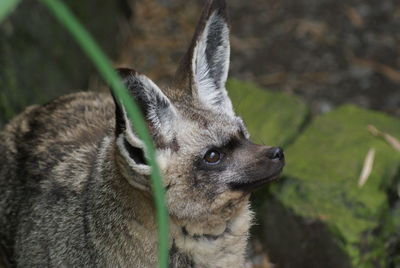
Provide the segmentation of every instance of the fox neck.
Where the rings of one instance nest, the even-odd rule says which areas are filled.
[[[233,217],[226,221],[217,221],[215,218],[208,221],[193,223],[182,226],[182,222],[177,222],[171,218],[171,234],[172,242],[170,258],[173,267],[244,267],[245,257],[245,251],[247,243],[248,233],[251,223],[253,215],[249,208],[249,203],[247,198],[242,203]],[[186,263],[179,263],[183,260]]]

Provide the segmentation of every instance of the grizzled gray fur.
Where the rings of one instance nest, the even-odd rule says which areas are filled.
[[[151,171],[147,163],[146,150],[119,101],[108,94],[90,93],[78,93],[61,97],[42,106],[32,106],[16,117],[0,132],[0,265],[8,267],[157,267],[157,233],[154,207],[149,176]],[[206,4],[191,44],[179,67],[173,85],[162,90],[148,78],[130,69],[118,70],[131,96],[136,99],[145,117],[156,147],[156,155],[163,177],[170,223],[170,267],[244,267],[245,251],[252,216],[248,201],[251,190],[277,177],[284,165],[283,151],[279,148],[256,145],[249,141],[246,129],[241,119],[235,115],[225,87],[229,66],[230,45],[225,2],[221,0],[210,0]]]

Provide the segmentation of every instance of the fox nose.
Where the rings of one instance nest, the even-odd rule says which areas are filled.
[[[282,149],[283,148],[277,147],[271,147],[267,152],[267,157],[272,160],[283,160],[284,158],[284,153]]]

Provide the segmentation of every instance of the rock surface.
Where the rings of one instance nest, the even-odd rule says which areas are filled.
[[[250,133],[252,141],[259,144],[263,144],[274,146],[284,146],[291,142],[298,133],[306,121],[308,114],[308,107],[297,97],[282,93],[268,91],[259,87],[253,83],[232,79],[227,82],[227,87],[229,95],[235,108],[236,113],[244,120]]]
[[[395,188],[399,178],[400,154],[380,138],[371,135],[366,128],[370,123],[383,131],[400,138],[400,120],[381,113],[364,110],[354,106],[346,105],[316,118],[286,151],[287,164],[284,173],[284,178],[280,183],[272,185],[272,198],[264,203],[258,211],[262,226],[258,228],[272,260],[281,267],[321,267],[321,262],[326,267],[387,267],[396,261],[398,241],[391,244],[392,248],[388,248],[390,239],[395,239],[395,229],[399,227],[393,208],[395,203],[388,194]],[[363,187],[358,186],[358,179],[367,153],[370,148],[374,148],[376,152],[371,174]]]

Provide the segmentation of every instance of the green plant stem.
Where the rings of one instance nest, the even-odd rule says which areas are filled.
[[[1,0],[0,3],[0,23],[14,10],[21,0]]]
[[[146,146],[149,163],[152,168],[151,178],[156,210],[156,216],[158,224],[158,236],[159,266],[162,268],[168,268],[168,234],[169,230],[168,223],[168,216],[164,201],[164,190],[159,169],[155,157],[155,152],[153,144],[141,112],[132,100],[125,87],[111,65],[107,58],[89,34],[78,21],[65,5],[60,0],[39,0],[46,5],[53,14],[68,30],[95,65],[102,76],[111,87],[115,95],[121,102],[124,106],[127,112],[129,118],[135,126],[135,130]]]

